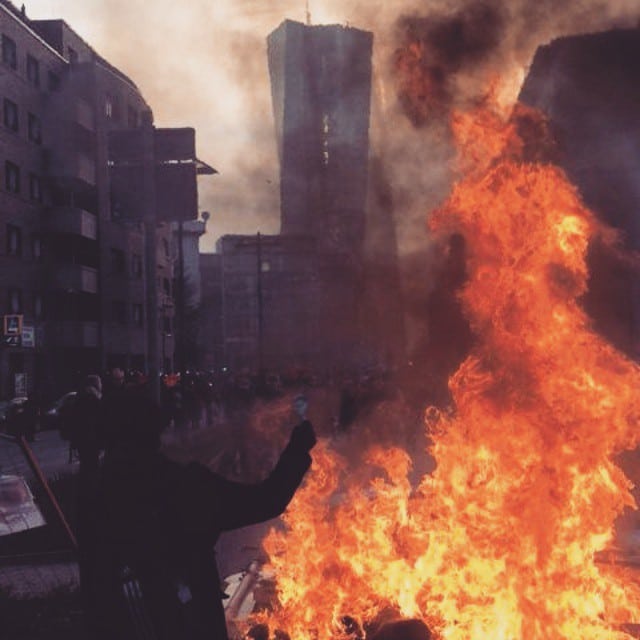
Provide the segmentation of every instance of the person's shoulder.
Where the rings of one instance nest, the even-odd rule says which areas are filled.
[[[182,480],[187,482],[208,481],[215,479],[218,476],[205,465],[197,461],[181,462],[172,459],[168,457],[163,453],[158,453],[155,459],[155,464],[159,472],[169,475],[176,481]]]
[[[163,488],[162,490],[168,501],[177,509],[182,512],[191,513],[194,509],[199,510],[205,505],[211,506],[224,490],[224,479],[201,463],[195,462],[183,463],[172,460],[160,454],[155,471],[158,482]]]

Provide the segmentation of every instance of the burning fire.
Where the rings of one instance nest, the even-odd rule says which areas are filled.
[[[399,448],[368,447],[356,468],[326,442],[315,451],[312,472],[285,516],[286,531],[272,531],[264,542],[277,577],[279,606],[265,617],[272,631],[282,629],[294,640],[363,637],[368,622],[391,610],[401,617],[422,618],[437,635],[448,640],[611,640],[631,637],[619,630],[622,623],[638,622],[640,591],[622,576],[594,563],[594,555],[612,542],[614,520],[626,506],[634,507],[630,483],[612,460],[615,453],[637,446],[640,435],[640,369],[591,330],[590,321],[576,301],[586,290],[588,244],[595,235],[614,241],[613,235],[587,210],[559,167],[539,162],[525,162],[526,144],[518,129],[519,108],[506,120],[484,106],[473,113],[457,114],[453,126],[467,175],[456,184],[448,201],[429,218],[434,234],[462,233],[467,242],[468,280],[459,296],[477,339],[473,351],[449,382],[456,410],[451,415],[430,411],[426,422],[436,469],[417,483],[410,482],[411,456]]]

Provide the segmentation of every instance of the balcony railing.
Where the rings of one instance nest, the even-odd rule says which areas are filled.
[[[97,239],[97,219],[95,215],[82,209],[75,207],[70,207],[60,206],[48,209],[44,223],[44,229],[49,232],[56,233],[75,234],[93,240]]]
[[[97,270],[93,268],[82,265],[68,264],[70,265],[59,265],[53,272],[53,288],[60,289],[70,292],[74,292],[97,293],[98,289],[97,274]]]
[[[71,151],[63,152],[63,150],[58,151],[51,150],[48,159],[48,176],[52,178],[71,180],[79,180],[89,185],[94,186],[96,182],[96,171],[95,162],[88,156],[83,153],[76,151]]]

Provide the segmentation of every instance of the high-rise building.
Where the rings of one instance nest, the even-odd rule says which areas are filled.
[[[367,189],[373,34],[369,32],[338,25],[307,25],[287,20],[268,36],[268,57],[277,142],[280,164],[281,232],[285,234],[311,234],[317,238],[320,248],[360,253],[364,236]]]
[[[217,288],[204,294],[221,318],[215,326],[223,333],[209,344],[221,345],[214,355],[212,348],[207,361],[235,369],[280,369],[295,366],[321,371],[358,366],[371,350],[363,333],[365,253],[369,163],[369,138],[373,34],[341,25],[307,25],[287,20],[268,36],[268,56],[275,127],[280,166],[281,234],[274,236],[224,236],[217,244],[219,259],[207,261]]]
[[[640,249],[640,134],[638,116],[640,109],[640,28],[634,28],[561,38],[538,49],[521,92],[520,99],[546,113],[559,148],[559,159],[570,178],[578,187],[585,202],[601,219],[619,230],[624,244],[635,251]],[[640,358],[640,290],[636,266],[595,240],[590,248],[589,259],[591,276],[584,302],[598,329],[615,344],[633,357]]]

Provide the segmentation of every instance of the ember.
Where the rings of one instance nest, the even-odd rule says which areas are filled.
[[[518,156],[517,119],[505,120],[484,106],[479,112],[456,115],[454,127],[464,159],[468,175],[456,185],[447,203],[431,215],[430,226],[434,234],[461,233],[468,241],[468,279],[460,298],[477,338],[473,351],[450,381],[456,412],[428,420],[436,469],[414,488],[408,480],[411,457],[401,449],[370,447],[362,459],[362,469],[354,469],[326,444],[315,456],[312,475],[287,516],[287,533],[272,531],[264,543],[278,577],[279,607],[268,616],[268,625],[297,639],[350,637],[340,622],[348,615],[362,628],[390,607],[403,617],[422,619],[438,636],[449,639],[612,639],[632,637],[617,629],[637,621],[640,593],[621,577],[594,565],[594,555],[612,541],[614,519],[633,502],[629,483],[611,456],[638,443],[640,369],[591,331],[589,320],[576,301],[586,288],[585,253],[594,235],[614,243],[614,235],[597,221],[556,166],[524,163]]]

